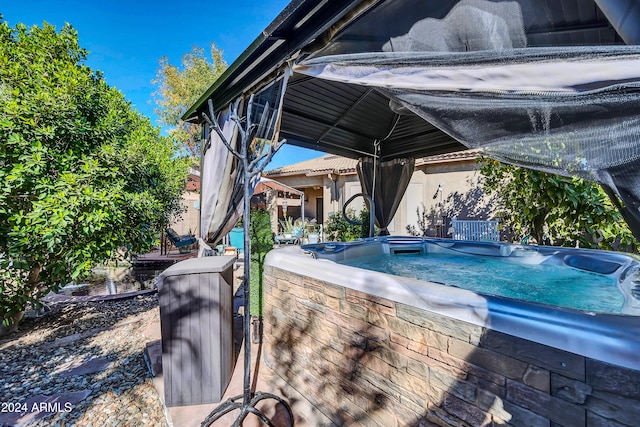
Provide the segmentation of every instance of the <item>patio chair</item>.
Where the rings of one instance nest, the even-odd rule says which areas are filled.
[[[168,239],[173,246],[181,252],[189,245],[195,244],[197,241],[196,237],[192,235],[179,235],[176,231],[169,227],[165,230]],[[169,249],[170,252],[171,245]]]

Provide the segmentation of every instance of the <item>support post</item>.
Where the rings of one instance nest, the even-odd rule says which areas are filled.
[[[232,398],[222,403],[209,414],[202,423],[201,427],[207,427],[226,414],[235,410],[241,410],[231,427],[240,427],[248,414],[254,414],[269,427],[276,427],[269,419],[256,408],[257,403],[266,399],[274,399],[284,407],[289,416],[289,426],[294,427],[294,418],[290,407],[285,400],[271,393],[257,392],[251,393],[251,342],[250,289],[250,265],[251,261],[250,242],[250,219],[251,181],[260,174],[262,170],[286,140],[276,141],[275,134],[267,153],[259,154],[251,161],[248,149],[255,136],[258,127],[251,122],[251,110],[253,99],[253,94],[250,99],[244,127],[243,122],[238,115],[238,103],[235,104],[231,114],[241,138],[241,147],[239,152],[230,145],[221,130],[216,119],[212,101],[209,100],[209,116],[203,113],[203,118],[208,124],[213,132],[215,131],[231,154],[238,159],[242,169],[243,185],[243,198],[244,260],[243,278],[244,314],[243,324],[244,354],[244,387],[243,394]],[[278,114],[282,101],[289,73],[287,73],[282,84],[282,91],[280,97],[280,102],[274,114]],[[263,114],[269,114],[268,103]]]

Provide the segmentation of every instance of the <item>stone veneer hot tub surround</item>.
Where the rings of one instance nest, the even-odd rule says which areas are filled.
[[[265,271],[265,335],[267,363],[337,424],[351,425],[357,421],[363,425],[466,425],[508,424],[525,426],[576,425],[637,425],[640,414],[640,362],[634,355],[640,354],[638,318],[634,316],[595,315],[526,303],[503,298],[481,296],[465,290],[344,266],[328,260],[313,259],[297,246],[272,251],[267,257]]]

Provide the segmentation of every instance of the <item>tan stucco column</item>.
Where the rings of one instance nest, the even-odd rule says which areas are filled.
[[[270,215],[271,228],[273,233],[278,234],[278,216],[277,195],[277,191],[272,189],[266,192],[266,208]]]

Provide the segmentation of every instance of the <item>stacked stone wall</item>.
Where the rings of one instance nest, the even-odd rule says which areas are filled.
[[[637,426],[640,419],[640,373],[495,331],[382,298],[267,266],[265,270],[264,288],[266,361],[270,367],[337,425],[360,426],[474,426],[507,425],[528,427],[561,426]]]

